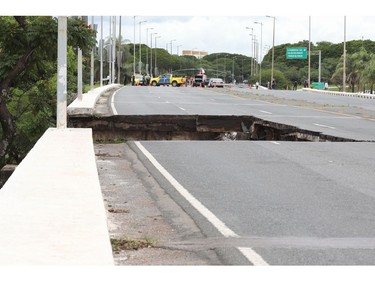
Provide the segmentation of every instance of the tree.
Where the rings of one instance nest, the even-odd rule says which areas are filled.
[[[364,74],[364,82],[365,82],[369,83],[370,87],[370,93],[373,94],[373,87],[375,83],[375,56],[372,56],[371,60],[370,60],[366,66]]]
[[[17,117],[33,112],[41,113],[44,106],[49,107],[48,114],[52,115],[53,111],[47,103],[40,102],[40,99],[44,100],[43,90],[52,88],[56,93],[56,84],[52,87],[53,76],[56,76],[57,46],[57,18],[44,16],[43,17],[29,16],[17,16],[13,17],[0,17],[0,121],[1,125],[0,138],[0,167],[11,160],[15,161],[19,160],[15,149],[17,132],[16,125]],[[68,45],[81,48],[84,53],[90,51],[95,44],[95,31],[88,28],[82,20],[76,19],[68,19]],[[18,105],[10,109],[9,103],[15,104],[15,100]],[[42,107],[35,107],[36,104],[43,105]],[[37,99],[34,103],[30,103],[33,99]]]

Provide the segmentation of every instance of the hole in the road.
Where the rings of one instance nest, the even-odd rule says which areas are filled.
[[[274,141],[305,141],[322,142],[326,141],[337,142],[353,142],[357,140],[327,135],[314,131],[304,130],[294,126],[272,122],[251,116],[223,116],[201,115],[144,115],[117,116],[98,117],[92,116],[77,116],[69,118],[70,127],[81,128],[92,128],[95,141],[102,141],[106,142],[111,141],[136,140],[239,140]]]

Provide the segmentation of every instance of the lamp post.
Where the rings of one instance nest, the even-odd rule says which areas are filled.
[[[276,17],[272,16],[267,16],[265,17],[273,18],[273,37],[272,54],[272,58],[271,75],[271,86],[274,79],[274,53],[275,37],[275,21]]]
[[[173,54],[172,43],[174,41],[176,41],[176,39],[174,39],[170,41],[171,49],[171,56]]]
[[[262,42],[262,29],[263,23],[261,22],[253,22],[256,24],[260,24],[261,28],[260,46],[260,54],[259,65],[260,69],[259,74],[259,80],[260,80],[259,82],[261,86],[262,80],[262,64],[263,54],[262,49],[263,51]]]
[[[344,16],[344,48],[343,53],[344,51],[342,58],[343,56],[343,60],[342,65],[343,63],[342,70],[342,90],[345,94],[346,88],[346,83],[345,85],[346,75],[346,16]]]
[[[251,65],[250,76],[254,75],[253,74],[253,70],[254,58],[253,40],[254,39],[253,28],[247,27],[245,28],[247,29],[251,29],[252,31],[251,35],[250,33],[249,35],[250,35],[252,39],[251,40],[251,46],[252,52],[250,52],[250,55],[252,55],[253,59],[252,58]]]
[[[101,31],[100,46],[100,87],[104,86],[103,85],[103,16],[101,16]]]
[[[135,20],[136,16],[134,16],[133,21],[134,21],[133,24],[134,29],[133,44],[133,76],[135,76]],[[133,82],[134,84],[134,81]]]
[[[258,73],[257,65],[258,61],[257,56],[258,58],[257,45],[257,38],[255,34],[253,36],[253,48],[254,52],[253,61],[254,66],[253,67],[253,74],[255,77]]]
[[[224,57],[224,83],[226,83],[226,59],[228,55],[227,53]]]
[[[179,54],[179,47],[183,46],[182,45],[178,45],[177,48],[177,57]]]
[[[157,61],[157,39],[161,37],[162,36],[156,36],[155,39],[155,71],[154,69],[155,76],[158,76]]]
[[[235,82],[234,75],[235,77],[234,72],[234,61],[236,57],[233,57],[232,64],[232,84],[235,84]]]
[[[141,74],[142,67],[141,52],[141,24],[147,22],[146,20],[144,21],[140,21],[139,24],[139,71]]]
[[[157,34],[159,33],[151,33],[151,61],[150,59],[151,64],[150,67],[151,75],[153,78],[153,74],[152,59],[152,36]]]
[[[148,65],[148,50],[146,50],[146,70],[147,74],[149,73],[148,68],[149,70]],[[155,28],[146,28],[146,44],[148,47],[148,30],[152,30]],[[151,44],[152,46],[152,41]]]
[[[311,16],[309,16],[309,37],[308,54],[308,86],[310,86],[311,82]]]

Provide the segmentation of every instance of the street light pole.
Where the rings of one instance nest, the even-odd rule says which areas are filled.
[[[136,16],[134,16],[134,21],[133,25],[134,29],[133,44],[133,76],[135,76],[135,25],[136,27],[135,22],[135,20]],[[134,81],[133,82],[134,84]]]
[[[58,19],[58,49],[57,47],[58,57],[57,90],[57,101],[56,124],[57,129],[67,129],[67,109],[66,111],[67,103],[67,17],[59,16]]]
[[[252,34],[248,34],[250,35],[252,39],[251,40],[251,49],[253,50],[250,50],[250,54],[253,58],[251,62],[251,66],[250,75],[251,76],[253,75],[253,71],[254,57],[253,41],[254,38],[253,29],[254,28],[246,27],[246,29],[250,29],[252,30]]]
[[[177,57],[179,54],[179,47],[183,46],[182,45],[178,45],[177,48]]]
[[[155,39],[155,72],[154,70],[155,76],[158,76],[157,63],[157,39],[161,37],[162,36],[156,36]]]
[[[119,16],[119,35],[118,50],[118,54],[117,59],[118,59],[117,63],[118,69],[118,78],[117,82],[120,83],[121,83],[121,74],[120,74],[122,63],[122,56],[121,45],[122,41],[121,32],[121,22],[122,18],[123,17]]]
[[[156,33],[151,33],[151,53],[150,66],[151,76],[154,77],[153,75],[153,71],[152,56],[152,36],[158,34]]]
[[[232,66],[232,84],[235,84],[235,82],[234,75],[235,77],[234,72],[234,61],[236,57],[233,57]]]
[[[112,58],[111,65],[112,69],[111,74],[111,82],[114,83],[115,81],[115,68],[116,50],[116,16],[113,16],[112,19],[112,48],[111,53],[112,51],[111,60]]]
[[[253,22],[256,24],[260,24],[261,26],[261,30],[260,47],[260,58],[259,63],[260,67],[259,78],[260,76],[259,80],[260,80],[259,82],[261,86],[262,82],[262,64],[263,56],[262,37],[262,29],[263,23],[261,22]]]
[[[101,35],[99,47],[100,47],[100,87],[104,86],[103,85],[103,16],[101,16]]]
[[[172,42],[177,40],[175,39],[174,39],[170,41],[171,49],[171,55],[173,55]]]
[[[277,19],[273,16],[267,16],[265,17],[273,18],[273,39],[272,54],[272,58],[271,75],[271,86],[274,79],[274,53],[275,37],[275,19]]]
[[[146,51],[146,68],[147,68],[146,70],[147,74],[149,73],[148,68],[149,70],[148,65],[149,64],[148,57],[148,51]],[[148,30],[152,30],[155,28],[146,28],[146,44],[148,47]],[[152,41],[151,44],[152,46]]]
[[[311,78],[311,16],[309,16],[309,37],[308,54],[308,85],[310,88],[311,80],[310,82]]]
[[[141,72],[142,67],[141,52],[141,24],[146,22],[148,21],[140,21],[139,24],[139,71],[141,74],[142,70]]]
[[[345,94],[346,90],[346,82],[345,84],[346,76],[346,16],[344,16],[344,48],[343,52],[344,52],[343,56],[342,77],[342,90]]]

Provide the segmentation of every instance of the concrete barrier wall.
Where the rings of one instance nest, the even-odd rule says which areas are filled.
[[[75,115],[93,115],[95,109],[95,105],[101,95],[107,92],[112,91],[121,87],[121,85],[119,84],[111,84],[102,87],[96,88],[82,95],[82,100],[76,99],[68,106],[67,111],[68,115],[72,116]]]
[[[302,88],[303,91],[306,91],[318,93],[330,95],[342,96],[346,96],[362,98],[371,99],[375,99],[375,95],[373,94],[360,93],[342,92],[332,91],[326,90],[322,90],[306,88]]]
[[[26,157],[19,165],[0,191],[0,265],[114,265],[112,252],[107,225],[106,214],[97,172],[91,129],[51,129],[46,131]]]

